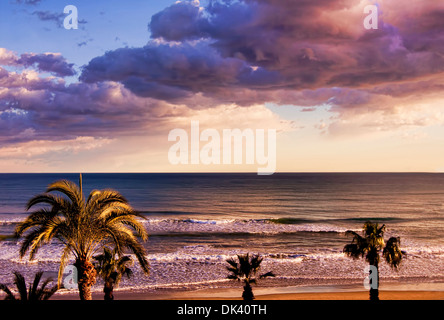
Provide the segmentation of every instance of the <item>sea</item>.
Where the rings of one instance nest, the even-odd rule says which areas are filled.
[[[149,234],[149,239],[144,244],[150,264],[150,275],[144,274],[136,261],[132,267],[133,275],[130,279],[124,277],[116,291],[147,292],[154,294],[175,291],[192,291],[210,289],[241,289],[241,284],[227,278],[227,259],[246,253],[262,255],[263,260],[259,274],[272,271],[276,277],[258,280],[254,290],[269,289],[293,292],[364,289],[366,263],[363,258],[355,260],[343,255],[343,247],[352,241],[346,230],[361,232],[363,224],[368,221],[386,225],[385,240],[392,236],[400,237],[404,258],[398,270],[393,270],[382,258],[380,265],[380,289],[433,290],[444,290],[444,174],[436,173],[276,173],[268,176],[247,173],[83,173],[83,190],[87,195],[92,189],[117,189],[145,219],[141,220]],[[25,206],[30,197],[44,192],[49,183],[62,179],[78,182],[79,174],[71,173],[39,174],[0,174],[0,235],[11,235],[18,223],[27,217]],[[55,241],[41,247],[35,259],[30,261],[28,256],[19,258],[20,239],[6,238],[0,244],[0,282],[13,287],[13,271],[20,271],[30,283],[36,271],[44,271],[46,276],[56,277],[63,245]],[[103,288],[100,278],[92,289],[99,293]],[[60,295],[73,290],[61,289]]]

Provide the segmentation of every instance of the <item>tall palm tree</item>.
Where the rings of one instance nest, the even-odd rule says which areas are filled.
[[[99,275],[103,277],[104,283],[104,300],[114,300],[113,291],[114,287],[117,287],[123,275],[126,275],[129,279],[132,274],[132,270],[128,267],[134,263],[130,256],[123,256],[116,258],[117,253],[116,249],[112,250],[107,247],[104,247],[104,253],[93,257],[96,262],[95,267]]]
[[[143,218],[129,205],[127,200],[118,192],[110,189],[102,190],[93,190],[86,199],[82,190],[82,175],[80,175],[79,185],[67,180],[56,181],[48,186],[46,193],[38,195],[29,200],[27,207],[27,211],[36,205],[45,204],[50,207],[41,207],[29,215],[26,220],[19,224],[15,229],[16,236],[25,236],[19,252],[22,258],[29,250],[29,260],[33,259],[41,246],[55,239],[64,244],[58,276],[58,284],[61,285],[63,271],[69,260],[71,253],[75,259],[74,265],[77,269],[79,294],[81,300],[92,300],[91,287],[96,281],[96,271],[91,261],[92,256],[105,245],[113,244],[119,254],[123,254],[125,249],[131,250],[136,256],[144,272],[149,274],[149,265],[144,248],[138,239],[139,236],[144,242],[149,236],[138,218]],[[51,192],[57,192],[63,194],[60,196]]]
[[[43,274],[42,270],[35,275],[33,283],[29,285],[29,290],[27,291],[25,278],[18,272],[14,272],[14,283],[16,286],[18,291],[19,297],[16,298],[9,288],[4,284],[0,284],[0,290],[4,291],[6,294],[5,300],[17,300],[28,301],[47,300],[57,291],[58,287],[57,285],[49,289],[45,287],[53,280],[49,278],[43,282],[39,289],[39,284]]]
[[[252,255],[250,259],[249,253],[242,255],[237,255],[237,261],[232,258],[226,260],[228,263],[227,270],[231,272],[226,278],[244,282],[244,290],[242,295],[243,299],[247,301],[251,301],[255,298],[252,289],[251,284],[256,284],[257,282],[256,275],[259,271],[263,258],[259,255]],[[260,275],[259,278],[260,279],[268,277],[274,277],[273,272],[267,272],[267,273]]]
[[[363,227],[363,236],[353,231],[347,231],[346,233],[353,236],[352,243],[345,245],[343,251],[346,255],[355,259],[362,257],[372,266],[376,267],[376,275],[371,274],[371,278],[376,277],[376,285],[370,286],[370,300],[379,300],[379,273],[380,251],[383,250],[382,255],[386,261],[393,269],[397,270],[401,262],[404,253],[400,248],[400,237],[391,237],[385,246],[384,239],[385,225],[379,227],[377,223],[366,222]]]

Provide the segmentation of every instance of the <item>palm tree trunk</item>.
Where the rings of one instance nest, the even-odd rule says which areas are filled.
[[[250,283],[246,281],[245,284],[243,294],[242,293],[243,300],[247,301],[251,301],[255,299]]]
[[[113,291],[113,286],[114,286],[112,281],[111,280],[107,280],[106,282],[105,280],[104,293],[104,300],[114,300]]]
[[[379,274],[378,263],[376,260],[373,264],[376,268],[376,275],[369,271],[371,273],[370,275],[370,279],[372,279],[372,282],[370,288],[370,300],[373,301],[379,301]]]
[[[91,287],[91,285],[89,285],[85,282],[81,282],[79,281],[78,285],[79,291],[79,295],[81,300],[92,300]]]
[[[91,287],[96,281],[96,271],[93,265],[89,260],[83,259],[77,259],[75,263],[78,273],[78,284],[80,299],[83,300],[92,300]]]

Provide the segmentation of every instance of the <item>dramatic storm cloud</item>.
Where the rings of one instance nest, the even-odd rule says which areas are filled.
[[[243,60],[230,57],[224,58],[212,47],[205,42],[176,44],[167,44],[153,42],[142,48],[124,48],[109,52],[101,57],[94,58],[84,70],[80,78],[83,81],[88,83],[108,80],[121,82],[129,89],[139,96],[150,97],[166,100],[173,100],[186,97],[199,92],[216,97],[228,95],[228,90],[239,88],[264,87],[275,84],[280,76],[275,72],[266,70],[262,68],[253,68]]]
[[[362,104],[371,100],[377,86],[392,84],[409,87],[409,94],[414,90],[421,92],[423,88],[405,85],[444,72],[444,56],[443,25],[436,10],[443,6],[433,1],[414,2],[420,10],[412,10],[410,6],[400,6],[393,15],[394,1],[387,1],[380,5],[379,29],[367,31],[363,26],[363,9],[368,3],[344,0],[324,1],[245,0],[241,1],[213,1],[206,7],[200,7],[199,2],[177,2],[152,17],[149,26],[153,40],[142,48],[122,48],[93,59],[84,69],[80,79],[87,82],[111,80],[120,82],[137,95],[169,100],[186,97],[191,94],[200,93],[224,102],[228,95],[234,103],[245,104],[246,94],[250,97],[247,103],[276,102],[281,103],[304,104],[304,100],[284,98],[299,96],[302,90],[312,90],[316,92],[308,95],[321,97],[312,104],[329,102],[339,106]],[[348,102],[341,92],[353,92]],[[321,89],[323,94],[315,93]]]
[[[427,135],[423,132],[413,132],[417,128],[430,128],[444,125],[442,92],[444,87],[444,3],[433,0],[413,0],[406,3],[398,0],[370,1],[340,0],[219,0],[202,2],[194,1],[176,1],[148,16],[137,32],[138,44],[117,48],[115,39],[125,39],[119,34],[112,34],[108,43],[102,48],[91,48],[73,31],[55,29],[50,32],[63,32],[70,44],[63,50],[31,50],[16,52],[7,47],[0,49],[0,148],[9,154],[21,154],[34,141],[52,146],[44,150],[64,150],[61,144],[71,145],[65,150],[80,150],[78,146],[86,142],[85,151],[113,145],[124,139],[150,137],[187,124],[190,119],[206,119],[202,126],[219,128],[232,124],[253,128],[268,121],[280,132],[303,128],[308,132],[308,136],[349,137],[382,132],[395,132],[404,137]],[[34,8],[34,22],[55,21],[59,27],[65,15],[53,6],[44,7],[44,1],[17,1],[14,5],[27,4]],[[367,30],[363,24],[366,5],[376,5],[378,9],[378,29]],[[106,38],[106,31],[86,36],[98,44]],[[81,64],[73,60],[74,55],[69,50],[75,50],[84,59]],[[47,40],[51,35],[46,26],[42,38]],[[83,32],[90,32],[96,26],[91,22]],[[95,22],[105,23],[101,14]],[[91,16],[83,15],[79,19],[91,20]],[[34,148],[32,154],[38,155],[40,148]]]

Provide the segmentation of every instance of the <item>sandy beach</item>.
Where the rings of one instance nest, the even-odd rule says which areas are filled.
[[[309,293],[274,294],[266,295],[261,295],[256,297],[257,300],[369,300],[369,292],[357,291],[359,292],[343,292]],[[380,291],[379,296],[380,300],[444,300],[444,291]]]
[[[115,299],[118,300],[242,300],[240,290],[228,289],[209,289],[207,290],[164,292],[155,293],[151,292],[141,292],[124,290],[120,291],[115,291]],[[302,292],[274,293],[276,289],[267,289],[263,288],[255,292],[256,300],[369,300],[369,292],[360,290],[336,292],[332,291],[328,292]],[[379,294],[380,300],[444,300],[444,291],[406,290],[380,290]],[[55,294],[51,300],[79,300],[78,293],[74,292],[73,293]],[[102,300],[104,295],[100,292],[93,292],[93,300]]]

